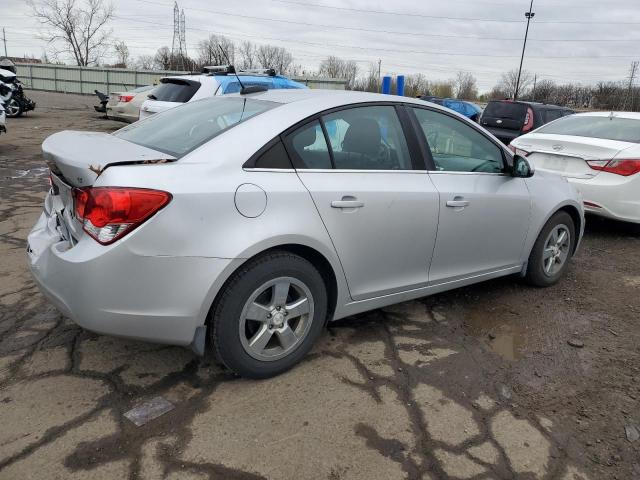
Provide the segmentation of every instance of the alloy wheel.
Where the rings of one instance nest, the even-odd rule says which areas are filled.
[[[553,277],[562,269],[568,258],[570,253],[571,239],[571,234],[569,228],[563,224],[559,224],[553,228],[546,239],[542,257],[543,267],[543,271],[546,276]]]
[[[251,357],[263,361],[273,361],[284,357],[296,349],[308,334],[314,314],[314,302],[309,288],[300,280],[290,277],[279,277],[265,283],[254,291],[249,297],[242,310],[239,326],[239,332],[242,345],[244,349]]]

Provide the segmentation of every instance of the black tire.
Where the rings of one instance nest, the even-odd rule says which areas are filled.
[[[529,257],[525,279],[529,284],[539,287],[547,287],[553,285],[559,281],[565,273],[575,248],[576,236],[576,227],[572,218],[567,212],[561,211],[553,215],[549,220],[540,233],[533,247]],[[560,270],[551,275],[546,273],[544,269],[543,255],[546,241],[552,230],[559,225],[565,225],[569,230],[570,234],[569,255]]]
[[[22,106],[20,102],[14,98],[13,97],[5,107],[5,112],[7,117],[9,118],[13,118],[21,116],[23,112],[23,110]],[[17,109],[14,113],[10,114],[8,109],[10,104],[14,106],[11,108],[17,108]]]
[[[327,296],[326,287],[322,277],[316,268],[307,260],[297,255],[283,251],[273,251],[248,262],[235,272],[226,284],[212,309],[210,335],[216,356],[227,367],[243,377],[258,379],[273,377],[290,369],[306,355],[322,332],[326,322],[327,308]],[[312,295],[313,305],[313,316],[309,315],[310,323],[306,335],[294,349],[283,357],[276,360],[263,361],[255,358],[248,353],[242,343],[240,336],[240,324],[245,303],[250,299],[252,294],[264,284],[279,277],[289,277],[303,283]]]

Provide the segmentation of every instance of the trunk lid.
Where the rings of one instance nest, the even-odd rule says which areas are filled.
[[[611,160],[625,150],[636,145],[632,143],[595,138],[548,134],[538,134],[534,133],[520,138],[511,144],[518,148],[530,152],[527,157],[534,165],[536,169],[547,171],[570,178],[589,179],[596,177],[599,173],[588,165],[587,161],[600,160]]]
[[[102,171],[110,165],[120,164],[171,161],[177,159],[171,155],[138,145],[109,134],[97,132],[63,131],[50,136],[44,141],[42,146],[44,158],[52,172],[73,187],[86,187],[91,186]]]

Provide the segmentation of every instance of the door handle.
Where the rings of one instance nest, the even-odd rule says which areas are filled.
[[[331,207],[334,208],[346,209],[351,208],[360,208],[364,206],[364,202],[358,201],[355,197],[351,196],[343,196],[342,200],[336,201],[331,201]]]
[[[469,201],[464,199],[463,197],[457,196],[452,200],[450,200],[446,202],[447,207],[456,208],[462,208],[467,207],[470,203]]]

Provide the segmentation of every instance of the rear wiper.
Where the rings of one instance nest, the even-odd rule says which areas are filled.
[[[148,99],[157,100],[157,97],[153,94],[148,94]]]

